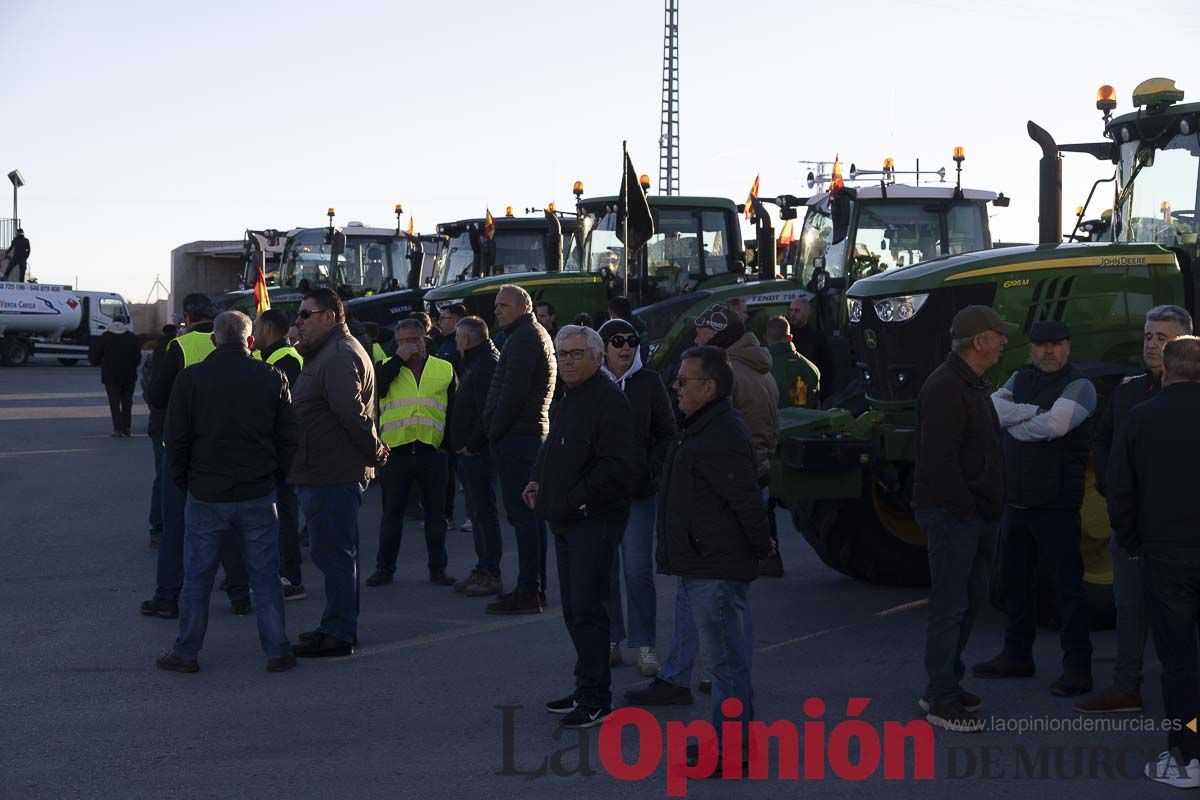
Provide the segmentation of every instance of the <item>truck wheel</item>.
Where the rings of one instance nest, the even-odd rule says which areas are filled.
[[[59,358],[58,361],[61,365],[66,366],[73,366],[78,363],[79,359],[67,358]]]
[[[30,353],[24,342],[16,338],[6,338],[0,346],[0,360],[6,366],[21,366],[26,364],[30,357]]]
[[[895,501],[877,487],[871,477],[866,475],[862,497],[849,500],[828,500],[793,504],[793,522],[824,563],[845,575],[876,584],[907,586],[927,585],[929,581],[927,553],[924,538],[907,508]]]

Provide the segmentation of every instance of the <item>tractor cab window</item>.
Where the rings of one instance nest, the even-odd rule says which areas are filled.
[[[1200,203],[1200,137],[1193,133],[1187,136],[1177,135],[1159,150],[1140,149],[1140,142],[1129,142],[1121,146],[1123,185],[1133,184],[1124,208],[1124,229],[1120,235],[1120,241],[1154,243],[1169,248],[1180,247],[1195,255],[1200,252],[1197,242],[1198,227],[1196,210]]]
[[[331,264],[331,245],[324,243],[324,231],[313,231],[304,234],[289,242],[284,255],[284,285],[298,286],[301,281],[307,281],[310,287],[347,285],[354,291],[379,288],[387,278],[393,277],[399,272],[402,276],[407,274],[407,241],[348,236],[345,250],[337,256],[336,262]]]
[[[938,207],[890,201],[861,206],[852,254],[857,277],[865,277],[898,267],[921,262],[941,255],[941,224]]]
[[[441,285],[468,280],[474,277],[473,268],[476,257],[475,250],[472,245],[471,234],[467,231],[463,231],[449,238],[449,244],[439,257],[438,276],[437,284]]]
[[[818,258],[826,260],[825,268],[833,278],[841,277],[843,273],[841,259],[836,259],[837,263],[831,263],[830,253],[832,237],[832,220],[827,198],[817,205],[809,206],[801,232],[800,243],[801,252],[799,262],[802,282],[806,285],[812,280]]]
[[[729,273],[730,266],[730,238],[727,215],[715,210],[675,209],[662,208],[655,211],[655,234],[646,245],[646,290],[644,300],[647,304],[695,290],[705,279]]]
[[[491,275],[503,275],[527,272],[544,272],[546,268],[545,233],[539,230],[523,230],[521,231],[497,231],[492,241],[495,249],[495,256],[492,260]]]
[[[946,219],[948,235],[948,254],[953,255],[982,250],[988,248],[988,243],[985,239],[985,218],[987,206],[977,203],[959,204],[950,207],[946,213]]]

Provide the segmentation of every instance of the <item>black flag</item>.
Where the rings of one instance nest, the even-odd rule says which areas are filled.
[[[644,189],[640,185],[637,174],[626,151],[624,158],[624,172],[618,208],[617,228],[616,232],[619,239],[626,244],[628,252],[632,255],[645,245],[654,234],[654,223]],[[627,218],[629,242],[624,242],[625,219]]]

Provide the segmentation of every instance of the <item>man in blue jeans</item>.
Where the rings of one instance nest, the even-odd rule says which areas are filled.
[[[305,515],[313,564],[324,574],[326,603],[319,626],[301,635],[292,652],[301,657],[351,656],[356,645],[359,608],[359,539],[358,514],[366,484],[387,460],[388,450],[376,434],[377,405],[374,372],[370,357],[349,331],[341,298],[325,287],[306,293],[295,321],[300,338],[298,348],[306,364],[294,387],[294,405],[302,433],[288,481],[295,489]]]
[[[282,587],[279,581],[278,518],[275,507],[275,487],[293,458],[297,434],[287,381],[278,371],[249,357],[251,320],[240,312],[230,311],[216,317],[212,339],[217,348],[202,362],[180,373],[171,394],[165,426],[167,459],[172,483],[187,494],[184,540],[184,578],[180,601],[180,633],[172,649],[157,659],[159,669],[192,674],[199,670],[198,656],[206,634],[210,596],[223,545],[232,541],[242,552],[255,594],[260,643],[268,656],[267,671],[282,672],[296,666],[285,631]],[[228,402],[236,394],[238,403]]]
[[[966,668],[961,658],[977,615],[986,602],[997,538],[997,524],[1004,505],[1005,475],[999,420],[991,398],[992,388],[981,376],[999,361],[1008,338],[1018,327],[1003,321],[991,307],[975,305],[960,310],[951,321],[952,353],[926,379],[918,398],[912,507],[927,538],[931,579],[925,657],[928,683],[919,701],[929,723],[952,731],[979,732],[983,724],[977,712],[982,699],[960,687]]]
[[[447,434],[456,455],[456,469],[463,487],[478,561],[470,574],[453,585],[455,591],[474,597],[498,594],[501,589],[500,563],[502,552],[502,542],[495,496],[496,471],[488,446],[482,415],[490,386],[500,354],[489,338],[486,322],[475,315],[459,320],[455,330],[460,366],[460,384],[453,403]]]
[[[487,612],[494,614],[540,614],[546,602],[546,527],[524,503],[522,495],[549,427],[549,408],[556,380],[556,366],[550,337],[534,317],[532,299],[524,288],[508,284],[498,290],[494,310],[496,321],[505,335],[505,341],[489,387],[483,413],[483,420],[493,460],[500,478],[502,496],[508,519],[516,534],[519,570],[516,588],[487,606]]]
[[[674,385],[685,419],[665,458],[657,523],[658,544],[656,556],[660,572],[677,575],[700,641],[710,656],[713,678],[711,721],[719,736],[728,722],[742,723],[742,762],[748,755],[748,722],[753,718],[751,668],[744,627],[750,583],[759,576],[759,563],[774,552],[763,496],[757,485],[757,459],[748,428],[729,400],[735,379],[726,353],[718,347],[700,346],[685,351]],[[645,690],[626,692],[626,700],[639,706],[691,703],[691,691],[686,683],[675,683],[665,673],[677,656],[671,651],[659,673]],[[689,750],[689,761],[716,776],[722,775],[723,765],[718,763],[719,741],[709,741]]]

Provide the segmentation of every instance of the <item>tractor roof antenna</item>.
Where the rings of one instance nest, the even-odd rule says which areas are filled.
[[[662,102],[660,120],[660,138],[659,185],[661,194],[667,196],[680,195],[679,176],[679,27],[679,0],[665,0],[664,49],[662,83]]]

